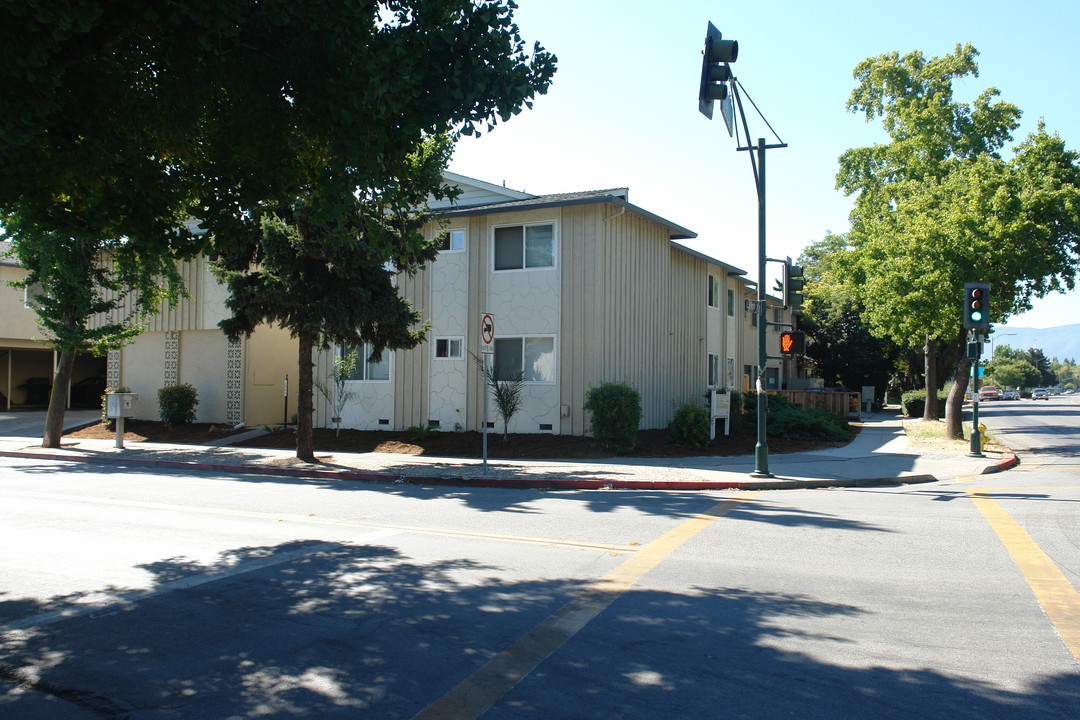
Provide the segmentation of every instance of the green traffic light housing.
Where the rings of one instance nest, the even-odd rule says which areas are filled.
[[[803,306],[804,297],[802,291],[805,285],[805,281],[803,275],[804,271],[802,267],[794,264],[789,256],[785,262],[784,267],[783,286],[785,307],[793,311],[801,309]]]
[[[989,283],[976,282],[964,284],[964,306],[963,325],[964,329],[986,330],[990,329],[989,314]]]
[[[730,92],[729,85],[733,78],[729,63],[736,61],[738,56],[738,42],[734,40],[724,40],[719,30],[709,21],[703,52],[703,59],[699,89],[699,111],[712,120],[714,101],[720,101],[723,107],[730,102]]]

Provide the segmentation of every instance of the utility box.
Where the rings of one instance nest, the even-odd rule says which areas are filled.
[[[106,416],[109,418],[121,418],[134,417],[135,413],[135,405],[139,397],[137,393],[123,392],[106,394]]]

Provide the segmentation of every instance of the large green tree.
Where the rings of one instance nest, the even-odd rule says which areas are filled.
[[[538,46],[527,54],[508,0],[405,0],[381,3],[262,3],[235,21],[236,41],[205,56],[203,102],[223,109],[201,127],[207,150],[190,164],[202,193],[196,215],[212,236],[211,254],[230,289],[229,307],[234,316],[221,325],[232,338],[251,333],[262,323],[279,324],[297,338],[299,367],[297,457],[314,461],[312,426],[314,348],[370,344],[373,359],[387,349],[411,348],[423,339],[419,313],[396,295],[394,275],[413,272],[435,256],[437,241],[423,239],[427,197],[445,197],[441,179],[457,133],[473,134],[510,118],[548,88],[555,69],[555,57]]]
[[[62,1],[44,3],[8,2],[0,3],[0,107],[0,220],[37,296],[33,305],[48,342],[59,354],[43,440],[45,446],[58,448],[75,354],[87,351],[101,352],[129,340],[139,327],[134,315],[153,309],[163,295],[174,299],[179,291],[173,259],[194,254],[199,242],[182,224],[194,198],[191,179],[181,171],[178,155],[191,146],[197,114],[186,112],[190,95],[164,72],[173,59],[186,55],[188,41],[202,37],[193,26],[168,17],[182,3]],[[116,316],[103,322],[94,318],[103,312]],[[213,9],[200,7],[203,18]]]
[[[799,328],[807,332],[809,340],[806,356],[828,387],[838,385],[854,389],[873,385],[883,397],[892,382],[901,351],[888,339],[872,335],[862,316],[864,309],[856,290],[849,282],[852,275],[850,266],[854,259],[845,236],[829,234],[824,238],[806,247],[798,259],[804,269],[807,280],[805,292],[806,306],[799,319]]]
[[[0,3],[0,105],[0,212],[16,234],[16,254],[43,285],[74,290],[79,283],[103,280],[88,264],[121,249],[131,268],[155,268],[170,279],[169,263],[203,249],[203,239],[186,231],[182,220],[195,215],[213,235],[215,257],[227,273],[256,267],[280,220],[304,238],[293,249],[312,260],[343,259],[341,244],[354,248],[348,260],[387,263],[405,271],[424,260],[409,214],[423,207],[423,197],[441,192],[430,171],[430,139],[480,131],[512,116],[549,85],[555,58],[538,47],[528,55],[513,20],[510,0],[409,0],[342,2],[334,0],[218,0],[212,3],[177,0],[59,0],[48,3]],[[56,245],[56,257],[83,258],[87,266],[32,264],[49,253],[22,253],[37,243]],[[226,329],[241,333],[255,306],[250,292],[231,301],[237,316]],[[378,346],[393,346],[387,326],[410,318],[398,311],[364,338]],[[387,241],[385,213],[397,219],[397,241]],[[293,313],[273,308],[263,319],[279,323]],[[316,298],[303,284],[292,292],[331,304],[333,297]],[[67,394],[59,376],[53,393]],[[141,276],[125,270],[118,277]]]
[[[846,193],[856,195],[850,242],[858,258],[855,284],[863,301],[865,318],[874,333],[906,346],[923,346],[928,392],[940,387],[935,360],[940,343],[951,344],[959,360],[947,408],[947,433],[961,436],[960,417],[971,364],[960,351],[965,341],[960,308],[964,282],[981,280],[991,283],[991,317],[995,322],[1029,307],[1031,299],[1055,290],[1073,288],[1078,265],[1077,240],[1080,235],[1080,178],[1075,155],[1041,125],[1016,148],[1013,158],[1006,162],[1000,155],[1019,123],[1020,109],[997,99],[997,89],[985,89],[971,104],[954,99],[953,81],[978,74],[975,48],[958,44],[952,54],[927,60],[921,52],[887,54],[867,59],[854,70],[857,84],[847,105],[850,111],[864,113],[868,121],[880,118],[890,142],[843,153],[836,182]],[[927,402],[925,419],[937,419],[936,404]]]

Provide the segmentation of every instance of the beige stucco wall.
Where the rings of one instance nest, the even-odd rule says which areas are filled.
[[[121,386],[140,396],[135,411],[135,417],[148,420],[159,420],[157,397],[158,390],[164,386],[163,364],[165,351],[165,333],[145,333],[121,350],[121,369],[120,380]]]
[[[196,410],[196,422],[222,423],[226,422],[226,372],[227,340],[222,332],[215,330],[181,332],[179,338],[178,382],[192,384],[198,391],[198,404]]]
[[[288,417],[290,423],[297,410],[297,394],[298,378],[297,341],[289,336],[288,332],[275,327],[260,326],[244,343],[244,364],[243,421],[250,426],[277,424],[282,422],[285,409],[283,390],[285,375],[289,375],[290,391],[288,402]]]

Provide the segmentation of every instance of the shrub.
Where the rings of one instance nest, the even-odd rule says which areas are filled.
[[[701,448],[707,446],[710,440],[709,423],[710,423],[709,414],[705,409],[687,401],[677,409],[674,417],[668,427],[669,440],[674,444],[690,448]]]
[[[176,426],[190,424],[195,421],[195,410],[198,401],[196,389],[192,385],[186,383],[162,388],[158,392],[159,412],[162,422],[168,426]]]
[[[902,396],[901,401],[902,409],[905,415],[912,417],[923,417],[925,410],[926,394],[925,390],[919,390],[906,392]],[[948,395],[947,391],[939,391],[937,394],[938,401],[939,417],[944,417],[946,406],[946,402]]]
[[[782,396],[770,396],[767,432],[772,437],[788,439],[828,441],[848,441],[851,437],[850,427],[846,419],[823,409],[806,409],[799,405],[792,403]]]
[[[730,410],[730,423],[729,430],[732,435],[743,432],[747,424],[747,401],[753,396],[737,391],[731,391]]]
[[[584,409],[591,414],[590,426],[592,435],[601,448],[622,454],[632,451],[636,444],[638,427],[642,413],[640,393],[626,383],[608,382],[588,390]]]
[[[429,439],[430,437],[438,432],[435,428],[424,425],[418,425],[407,428],[406,431],[413,442],[422,442]]]
[[[846,419],[822,409],[807,409],[791,402],[781,395],[768,395],[766,432],[769,437],[788,439],[826,441],[848,441],[851,437],[850,427]],[[747,419],[750,424],[756,424],[756,397],[747,394]]]

